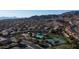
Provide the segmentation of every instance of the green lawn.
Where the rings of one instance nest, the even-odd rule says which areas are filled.
[[[48,38],[53,38],[51,39],[58,38],[59,40],[63,40],[67,42],[65,43],[69,43],[67,44],[72,43],[72,39],[71,41],[70,38],[68,38],[62,35],[53,34],[49,34]]]
[[[60,40],[64,40],[66,43],[53,47],[51,48],[61,48],[59,49],[64,48],[73,48],[75,45],[71,39],[66,37],[62,35],[53,34],[49,34],[48,38],[53,38],[51,39],[58,38]]]

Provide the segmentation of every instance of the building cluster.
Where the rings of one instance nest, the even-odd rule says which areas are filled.
[[[25,48],[25,49],[42,49],[44,48],[46,49],[49,48],[52,49],[52,48],[56,48],[61,46],[64,45],[64,47],[61,47],[61,48],[74,48],[76,44],[79,44],[79,16],[75,16],[75,15],[63,15],[64,16],[60,15],[60,16],[56,16],[55,14],[54,16],[51,16],[51,19],[48,19],[48,18],[50,18],[50,17],[47,17],[47,16],[43,16],[43,17],[41,16],[39,17],[40,19],[38,19],[38,17],[31,17],[31,19],[27,20],[26,19],[15,19],[15,20],[2,20],[0,21],[0,48],[10,49],[10,48],[17,49],[17,48],[21,48],[24,49]],[[47,18],[47,19],[44,19],[44,17]],[[68,47],[68,46],[71,46],[71,47]],[[42,17],[42,19],[40,17]],[[43,18],[44,20],[42,20]],[[52,17],[53,17],[53,20]],[[57,18],[57,17],[59,17]],[[37,19],[35,20],[35,19]],[[72,46],[72,45],[74,45]],[[34,18],[34,19],[33,19]],[[67,46],[67,47],[66,47]]]

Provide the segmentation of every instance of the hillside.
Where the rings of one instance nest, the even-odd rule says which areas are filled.
[[[79,48],[78,44],[79,46],[79,11],[69,11],[71,12],[62,13],[64,14],[52,15],[43,15],[37,16],[39,15],[32,16],[28,18],[27,17],[25,18],[8,18],[1,20],[0,21],[0,48],[9,48],[7,49],[14,48],[20,48],[33,49],[31,48],[38,49],[47,49],[51,48],[49,49],[56,48],[68,49],[75,48]]]

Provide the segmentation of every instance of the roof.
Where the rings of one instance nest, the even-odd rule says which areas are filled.
[[[8,40],[6,38],[0,37],[0,42],[3,41]]]

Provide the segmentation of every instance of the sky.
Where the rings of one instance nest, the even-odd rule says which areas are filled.
[[[0,17],[30,17],[36,15],[42,15],[55,14],[59,14],[70,11],[68,10],[0,10]]]

